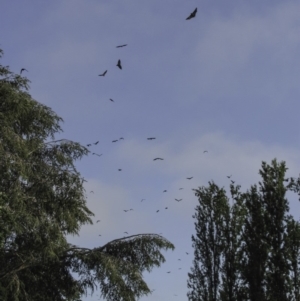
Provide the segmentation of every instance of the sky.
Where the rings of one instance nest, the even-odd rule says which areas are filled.
[[[244,192],[260,180],[258,172],[263,161],[270,163],[273,158],[286,162],[288,176],[298,177],[300,169],[299,147],[300,43],[300,1],[256,0],[251,1],[141,0],[60,0],[44,1],[2,0],[0,14],[0,48],[5,51],[1,63],[17,73],[23,68],[28,69],[22,73],[31,81],[30,93],[34,99],[49,107],[63,119],[63,133],[57,134],[56,139],[69,139],[85,145],[99,141],[97,145],[92,144],[90,150],[102,156],[89,155],[76,163],[77,169],[86,180],[87,205],[94,213],[94,225],[83,226],[78,237],[69,237],[69,242],[79,246],[93,248],[123,236],[141,233],[159,233],[175,245],[175,251],[163,252],[167,262],[143,275],[153,293],[140,299],[144,301],[180,300],[187,299],[187,274],[192,267],[193,253],[191,237],[195,232],[193,215],[198,202],[193,190],[213,182],[229,191],[229,174]],[[291,214],[299,220],[299,202],[297,196],[289,195]],[[99,299],[99,290],[92,296],[85,296],[86,301]],[[197,6],[198,10],[196,18],[185,20]],[[115,65],[120,58],[122,71]],[[99,77],[105,70],[109,70],[104,77]],[[165,159],[153,161],[157,156]],[[115,48],[124,43],[127,47]],[[183,200],[176,203],[175,198]]]

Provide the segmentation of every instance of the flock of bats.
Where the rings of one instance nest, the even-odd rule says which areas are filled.
[[[187,20],[191,20],[189,19],[195,18],[197,11],[197,7],[186,19]],[[122,66],[120,58],[116,65],[120,70],[122,70]],[[88,144],[87,143],[87,147],[89,147],[93,145],[97,145],[100,141],[96,141],[96,142]],[[103,77],[107,74],[108,70],[106,70],[102,73],[97,76]],[[126,213],[135,210],[131,208],[122,210]],[[164,159],[160,157],[157,157],[153,159],[153,161],[164,160]],[[114,143],[120,140],[124,140],[123,136],[120,138],[112,141],[112,143]],[[127,44],[123,44],[123,45],[116,46],[116,48],[122,48],[127,46]],[[146,139],[149,140],[154,140],[157,138],[155,137],[150,137]],[[179,199],[175,198],[175,201],[180,202],[184,199],[181,198]],[[185,178],[188,180],[192,180],[194,178],[192,177],[193,176]],[[91,153],[95,155],[101,156],[102,154]],[[203,153],[207,153],[209,151],[205,150],[204,149]],[[163,190],[163,194],[167,192],[167,190]],[[124,230],[124,234],[128,234],[128,232]],[[102,220],[97,220],[96,223],[98,223]],[[110,101],[114,102],[114,100],[110,98]],[[226,177],[230,179],[232,175]],[[161,210],[156,210],[156,214],[157,213]],[[145,199],[142,199],[141,202],[145,201]],[[118,171],[122,171],[122,169],[118,169]],[[177,261],[181,261],[180,257]],[[180,191],[184,188],[179,188]],[[187,256],[190,253],[186,252]],[[166,272],[171,274],[171,271]],[[92,191],[90,191],[90,193],[95,193]],[[234,183],[234,180],[230,182]],[[169,208],[165,207],[165,210]],[[153,292],[154,290],[150,291]],[[101,234],[98,235],[101,236]],[[178,269],[181,270],[181,268]],[[173,295],[176,296],[178,295]]]
[[[189,20],[196,17],[197,12],[197,8],[195,8],[195,9],[185,20]],[[116,65],[120,70],[122,70],[122,66],[120,58]],[[87,147],[91,147],[93,143],[93,145],[97,145],[100,141],[96,141],[96,142],[88,144],[87,143]],[[99,76],[103,77],[107,74],[108,70],[105,70],[103,73],[98,75]],[[123,44],[123,45],[116,46],[116,48],[122,48],[127,46],[127,44]],[[121,138],[111,141],[114,143],[120,140],[124,140],[123,136]],[[28,73],[28,69],[23,68],[19,71],[21,75],[23,71],[27,71]],[[162,158],[158,157],[153,159],[154,161],[161,160],[165,160]],[[131,211],[133,211],[132,207],[131,209],[123,210],[125,213]],[[153,137],[150,137],[146,139],[149,140],[154,140],[157,138]],[[93,152],[92,155],[102,156],[102,154],[98,154]],[[181,199],[176,199],[175,197],[175,201],[179,202],[183,200]],[[193,177],[188,177],[185,179],[189,180],[193,179]],[[110,99],[111,102],[114,102],[114,99]],[[98,223],[102,220],[97,220],[96,223]],[[206,150],[202,153],[207,153],[208,151]],[[226,177],[231,179],[231,175]],[[126,232],[125,230],[124,234],[128,234],[127,230]],[[235,182],[231,180],[232,184],[236,183]],[[161,210],[156,210],[156,214],[157,213]],[[164,190],[163,193],[167,192],[167,190]],[[118,171],[122,171],[122,169],[118,169]],[[180,191],[184,188],[179,188]],[[142,202],[146,199],[142,199],[141,202]],[[186,252],[187,256],[190,253]],[[166,272],[171,274],[171,271]],[[90,193],[95,193],[92,191],[90,191]],[[165,207],[166,210],[169,207]],[[177,260],[181,261],[181,258]],[[156,290],[152,290],[152,292],[154,291]],[[101,235],[102,234],[98,235],[101,236]],[[180,267],[179,270],[181,269]],[[173,295],[176,296],[178,295]]]
[[[195,18],[197,12],[197,8],[195,8],[195,10],[185,19],[187,20],[191,20],[189,19]],[[120,59],[119,59],[116,65],[121,71],[122,69],[122,64]],[[99,141],[95,141],[97,142],[87,144],[87,147],[91,147],[92,145],[96,145],[100,142]],[[107,74],[108,70],[106,70],[102,73],[97,76],[103,77]],[[112,140],[112,143],[115,143],[120,140],[124,140],[123,136],[121,138],[114,140]],[[117,48],[122,48],[127,46],[129,44],[123,44],[121,45],[115,47]],[[161,157],[157,157],[152,160],[154,161],[161,160],[165,160]],[[126,209],[122,210],[126,213],[134,210],[131,208],[130,209]],[[157,138],[155,137],[150,137],[146,139],[149,140],[154,140]],[[175,201],[180,202],[184,199],[179,199],[175,198]],[[92,153],[93,155],[102,156],[102,154]],[[188,177],[185,179],[189,180],[193,179],[193,177]],[[205,150],[204,149],[203,153],[207,153],[209,151]],[[167,190],[163,190],[163,194],[167,192]],[[124,230],[124,234],[128,234],[128,232]],[[114,99],[110,99],[111,102],[114,102]],[[96,223],[98,223],[102,220],[97,220]],[[118,171],[123,171],[119,167]],[[232,175],[226,177],[230,179]],[[156,214],[157,213],[161,210],[156,210]],[[145,201],[145,199],[142,199],[141,202]],[[231,180],[231,181],[234,185],[234,181]],[[184,188],[179,188],[180,191]],[[190,253],[186,252],[187,256]],[[171,271],[166,272],[171,274]],[[95,193],[92,191],[90,191],[90,193]],[[166,210],[169,207],[165,207]],[[178,259],[179,261],[182,259]],[[101,234],[98,235],[101,236]],[[26,69],[21,69],[24,70]]]
[[[195,8],[195,10],[185,19],[187,20],[191,20],[189,19],[195,18],[197,12],[197,8]],[[122,70],[121,60],[119,59],[116,66],[121,70]],[[98,75],[98,76],[102,76],[103,77],[107,74],[108,70],[105,70],[103,73]],[[123,45],[116,46],[116,48],[122,48],[127,46],[127,44],[123,44]],[[114,102],[114,100],[110,99],[110,101]]]

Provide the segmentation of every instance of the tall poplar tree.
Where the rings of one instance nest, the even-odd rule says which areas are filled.
[[[265,239],[269,250],[267,262],[266,283],[266,291],[269,299],[276,301],[287,301],[288,299],[287,295],[289,288],[289,274],[288,249],[286,237],[286,232],[288,217],[289,206],[286,197],[287,188],[285,184],[285,174],[287,169],[284,162],[278,163],[275,158],[269,166],[266,162],[262,162],[262,168],[259,172],[262,178],[262,182],[260,183],[260,193],[263,204],[265,208],[264,214],[265,230]]]
[[[231,199],[234,202],[232,207],[228,207],[225,217],[224,229],[222,229],[223,237],[223,244],[222,261],[221,276],[222,282],[220,286],[220,301],[237,301],[244,300],[247,294],[245,288],[241,285],[243,281],[240,274],[240,268],[243,256],[242,247],[242,230],[245,222],[246,210],[243,200],[243,195],[240,191],[240,186],[235,186],[231,183],[230,187]]]
[[[151,293],[141,274],[166,261],[160,250],[174,249],[174,245],[161,236],[154,234],[141,234],[118,239],[93,249],[83,248],[69,244],[66,239],[67,234],[77,235],[82,225],[92,223],[91,217],[93,213],[87,208],[83,184],[84,180],[76,169],[74,162],[89,154],[89,150],[78,143],[64,139],[55,141],[55,134],[61,131],[60,123],[62,119],[49,108],[34,100],[28,92],[29,80],[10,71],[9,67],[0,65],[0,268],[0,299],[4,301],[45,301],[80,300],[81,296],[89,289],[93,290],[98,286],[103,297],[110,301],[116,300],[131,301]],[[0,59],[3,53],[0,49]]]
[[[263,161],[259,173],[263,180],[244,193],[240,193],[240,187],[230,186],[231,196],[234,202],[231,208],[222,211],[225,223],[221,224],[220,239],[223,243],[221,250],[222,266],[220,270],[221,281],[218,287],[218,291],[211,300],[209,294],[203,294],[207,289],[210,277],[209,269],[203,269],[203,261],[206,263],[204,267],[209,266],[210,260],[202,250],[210,250],[212,244],[207,239],[203,239],[206,228],[205,211],[201,214],[197,213],[202,209],[201,204],[215,202],[221,204],[228,204],[225,190],[222,190],[222,195],[218,195],[219,200],[215,200],[214,195],[209,193],[212,186],[210,182],[208,188],[203,187],[198,189],[198,197],[200,205],[196,209],[197,214],[196,230],[197,236],[192,238],[195,256],[192,271],[189,275],[188,286],[191,289],[188,294],[189,300],[204,301],[208,300],[229,301],[281,301],[288,300],[299,301],[299,278],[300,228],[299,223],[294,221],[291,215],[288,215],[289,207],[286,195],[287,191],[296,192],[300,198],[300,179],[285,179],[286,169],[285,162],[278,163],[275,158],[269,165]],[[210,223],[218,223],[219,219],[217,218]]]
[[[213,183],[209,182],[209,186],[207,188],[203,187],[194,191],[199,200],[199,204],[196,208],[196,212],[193,218],[196,219],[195,225],[196,231],[196,236],[192,236],[195,257],[193,266],[189,274],[188,287],[190,290],[187,295],[189,300],[194,301],[198,300],[209,301],[217,301],[219,297],[220,269],[220,263],[223,245],[222,230],[224,228],[225,216],[228,209],[228,201],[224,190]]]

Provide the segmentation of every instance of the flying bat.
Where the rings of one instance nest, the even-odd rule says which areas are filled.
[[[110,101],[113,102],[114,102],[114,100],[110,98]]]
[[[114,140],[112,141],[113,143],[118,141],[119,140]]]
[[[163,193],[168,191],[166,190],[164,190]]]
[[[92,144],[87,144],[87,147],[90,147],[91,145]]]
[[[120,138],[118,139],[120,140],[124,140],[124,138],[122,137]]]
[[[158,212],[159,212],[159,210],[155,211]]]
[[[102,74],[97,75],[99,76],[103,76],[104,77],[106,75],[107,71],[108,70],[104,71]]]
[[[118,169],[118,171],[122,171],[122,169]]]
[[[182,201],[182,199],[176,199],[176,198],[174,199],[178,202]]]
[[[124,212],[128,212],[130,210],[123,210]]]
[[[119,58],[117,65],[116,66],[120,68],[118,69],[122,69],[121,62],[121,60]]]
[[[165,207],[165,209],[168,209],[168,207]]]
[[[28,70],[24,68],[23,67],[20,71],[20,73],[21,75],[23,71],[27,71],[28,73]]]
[[[167,272],[167,273],[171,273],[169,272],[171,271]]]
[[[94,193],[94,191],[90,191],[90,193]]]
[[[179,188],[179,190],[183,190],[183,188]]]
[[[116,46],[116,48],[121,48],[127,46],[127,44],[122,45]]]
[[[195,8],[195,10],[185,19],[188,20],[189,20],[195,17],[197,12],[197,8]]]
[[[154,161],[159,160],[165,160],[162,158],[157,158],[153,159]]]
[[[96,223],[98,223],[102,220],[97,220]]]
[[[190,180],[194,177],[187,177],[188,180]]]
[[[228,176],[227,177],[227,178],[231,178],[232,175]]]
[[[157,138],[154,137],[151,137],[147,138],[147,140],[153,140]]]
[[[100,142],[98,141],[93,144],[96,145]]]
[[[231,183],[234,184],[236,182],[232,180],[231,179]]]
[[[206,150],[202,153],[207,153],[209,151]]]
[[[141,202],[144,200],[146,199],[142,199]]]
[[[187,255],[190,253],[186,252]]]
[[[91,154],[96,155],[100,157],[101,155],[102,157],[102,154],[98,155],[100,154],[93,153]]]
[[[128,234],[129,233],[125,231],[124,233]]]

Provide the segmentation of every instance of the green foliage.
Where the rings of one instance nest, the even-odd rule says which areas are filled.
[[[224,237],[222,237],[225,220],[224,216],[227,210],[227,199],[224,190],[218,188],[215,184],[210,182],[208,188],[203,187],[195,191],[195,195],[199,198],[201,198],[201,204],[196,209],[196,214],[192,217],[197,220],[201,220],[201,223],[195,223],[196,229],[197,237],[192,236],[193,246],[195,249],[195,254],[194,267],[191,274],[189,274],[190,280],[187,287],[193,289],[189,295],[189,297],[193,300],[200,298],[205,301],[212,300],[216,300],[218,292],[217,289],[219,285],[220,261],[223,248],[223,241]],[[193,288],[196,288],[196,294]],[[201,262],[200,266],[197,264]]]
[[[300,224],[293,220],[292,216],[287,214],[289,210],[288,201],[285,196],[288,191],[296,192],[300,197],[300,179],[285,179],[286,167],[284,162],[278,163],[275,158],[270,165],[263,162],[260,172],[262,179],[258,188],[255,184],[245,193],[240,193],[240,186],[230,185],[231,198],[235,202],[230,208],[229,200],[224,189],[220,189],[216,184],[210,182],[208,187],[202,187],[195,191],[199,201],[195,215],[196,237],[192,236],[195,258],[188,281],[188,300],[215,301],[240,301],[244,300],[257,301],[270,300],[274,301],[293,300],[298,301],[300,285],[299,271],[300,251]]]
[[[68,244],[65,235],[78,233],[82,225],[92,223],[91,217],[93,213],[87,208],[83,184],[84,180],[73,163],[90,152],[78,143],[64,139],[55,141],[55,134],[62,131],[59,124],[62,120],[50,108],[35,101],[28,92],[29,80],[12,72],[8,68],[0,65],[0,267],[0,300],[36,301],[41,300],[57,301],[64,300],[78,300],[89,289],[93,290],[98,286],[106,300],[117,300],[131,301],[151,292],[141,276],[144,270],[149,270],[165,261],[160,250],[174,249],[173,245],[161,236],[153,234],[138,235],[111,241],[104,246],[91,249],[82,248]],[[4,53],[0,49],[0,57]]]

